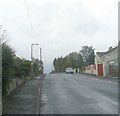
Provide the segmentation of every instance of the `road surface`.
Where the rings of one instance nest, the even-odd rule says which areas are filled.
[[[40,85],[40,81],[41,82],[39,77],[37,77],[32,80],[28,81],[24,84],[18,88],[9,96],[3,99],[3,114],[118,114],[118,85],[116,81],[114,81],[107,79],[100,79],[87,76],[85,76],[78,74],[49,74],[48,76],[47,74]]]
[[[99,79],[91,77],[81,75],[77,74],[49,74],[51,75],[47,75],[43,81],[42,86],[42,101],[41,114],[118,114],[118,86],[117,82],[110,80],[103,79]]]

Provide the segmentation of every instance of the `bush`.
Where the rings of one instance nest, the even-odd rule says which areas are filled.
[[[12,68],[13,67],[14,57],[14,52],[12,48],[10,48],[10,46],[5,43],[2,43],[2,93],[3,95],[7,94],[7,90],[9,87],[10,79],[14,74],[14,72]]]

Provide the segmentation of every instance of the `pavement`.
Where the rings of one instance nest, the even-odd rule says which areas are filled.
[[[12,92],[10,96],[5,97],[3,100],[3,107],[2,114],[39,114],[40,96],[40,77],[35,77],[34,79],[26,81],[27,82],[23,84],[14,91]]]
[[[46,75],[45,79],[42,82],[42,106],[40,112],[42,114],[118,114],[118,83],[115,81],[104,79],[95,78],[78,74],[49,74],[51,75]]]

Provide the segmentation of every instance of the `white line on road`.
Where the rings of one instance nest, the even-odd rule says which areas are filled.
[[[117,82],[107,81],[108,83],[117,84],[119,84]],[[90,78],[94,80],[105,81],[103,80],[94,78]]]
[[[92,78],[92,80],[96,80],[98,79]]]
[[[92,80],[94,80],[106,82],[113,84],[116,84],[117,86],[118,82],[108,81],[107,81],[100,79],[98,79],[91,77]],[[87,76],[83,76],[81,77],[85,77]],[[89,78],[88,76],[87,78]]]
[[[102,81],[100,79],[92,78],[93,80],[97,80]]]
[[[117,84],[119,84],[117,82],[107,81],[108,83]]]

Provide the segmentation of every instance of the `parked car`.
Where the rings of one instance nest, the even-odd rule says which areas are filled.
[[[68,74],[68,73],[73,74],[74,72],[75,71],[71,68],[66,68],[65,73]]]

